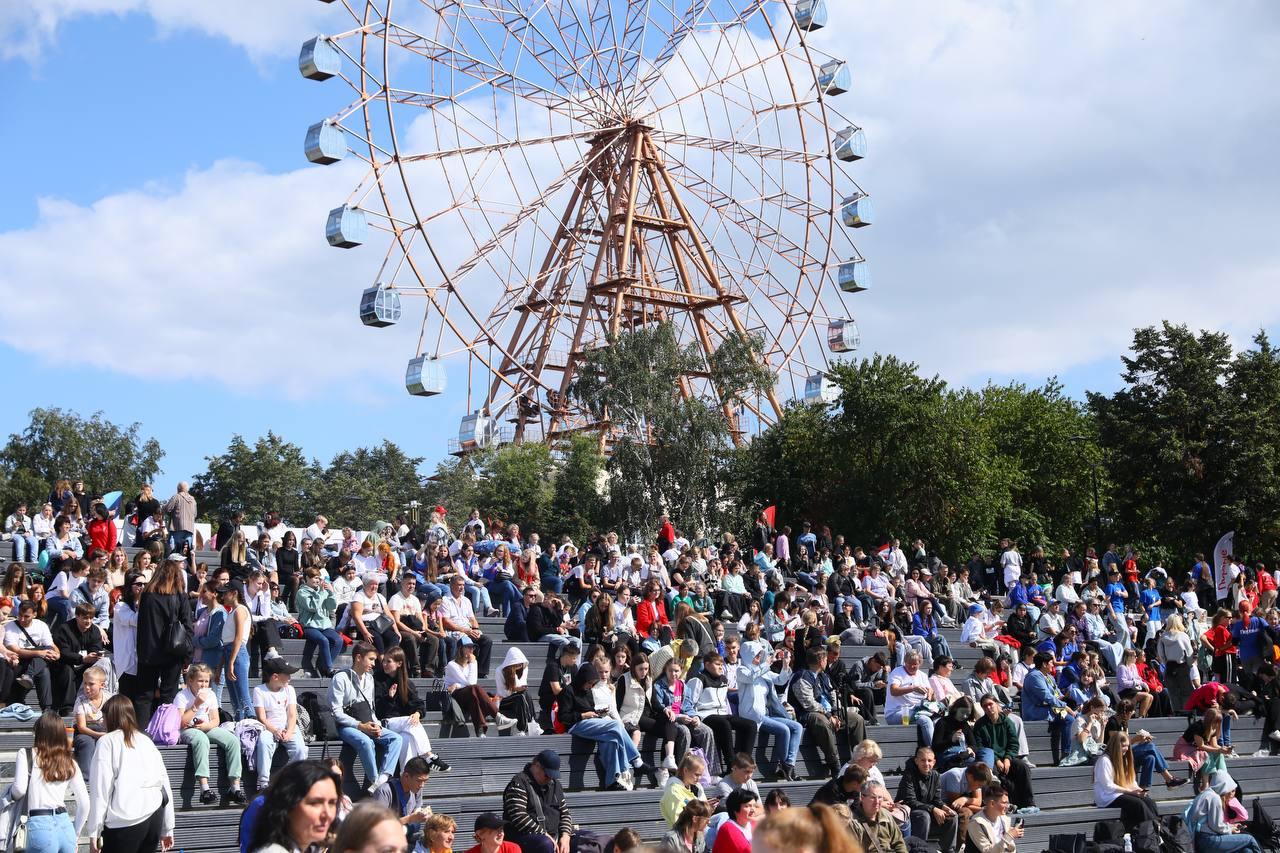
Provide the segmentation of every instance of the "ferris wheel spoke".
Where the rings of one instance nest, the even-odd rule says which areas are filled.
[[[829,155],[824,151],[807,152],[783,147],[754,144],[737,138],[727,139],[662,130],[654,132],[654,137],[658,141],[695,147],[720,154],[734,154],[799,163],[807,165],[824,159]]]

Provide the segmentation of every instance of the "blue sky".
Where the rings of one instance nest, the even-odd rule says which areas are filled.
[[[451,369],[451,394],[425,401],[404,395],[400,379],[413,340],[360,327],[354,306],[380,255],[332,250],[323,241],[324,216],[355,184],[342,172],[307,166],[300,150],[306,126],[342,106],[340,90],[304,80],[297,73],[297,45],[332,21],[332,9],[310,0],[205,4],[187,0],[70,0],[45,7],[0,11],[0,172],[7,198],[0,210],[0,371],[11,378],[0,434],[19,430],[32,406],[56,405],[142,424],[167,450],[160,490],[203,469],[203,456],[223,450],[233,432],[252,438],[272,428],[319,458],[387,437],[434,463],[465,409],[462,368]],[[858,234],[860,248],[874,263],[875,289],[857,297],[865,351],[895,353],[962,385],[1058,375],[1070,392],[1114,388],[1131,327],[1167,319],[1226,330],[1243,346],[1255,329],[1280,323],[1279,170],[1271,148],[1280,134],[1280,11],[1263,1],[1208,11],[1189,1],[1168,3],[1154,21],[1143,3],[1098,4],[870,2],[831,0],[833,24],[819,35],[825,49],[854,59],[855,85],[840,106],[868,129],[873,155],[859,165],[858,181],[876,197],[878,222]]]

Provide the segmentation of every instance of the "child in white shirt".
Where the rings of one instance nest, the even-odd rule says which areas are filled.
[[[272,764],[277,746],[283,744],[290,762],[306,760],[307,748],[302,732],[297,725],[297,708],[295,691],[289,682],[292,674],[300,670],[281,657],[263,661],[262,668],[265,682],[253,689],[252,699],[257,718],[265,729],[258,738],[256,754],[259,792],[264,791],[270,780]]]

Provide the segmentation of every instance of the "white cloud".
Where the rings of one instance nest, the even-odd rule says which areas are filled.
[[[296,50],[301,42],[324,24],[343,20],[331,6],[313,0],[134,0],[13,0],[0,4],[0,58],[16,58],[35,61],[56,38],[58,27],[79,16],[144,14],[154,21],[161,34],[190,30],[225,39],[243,48],[254,58]]]
[[[854,299],[867,351],[894,353],[961,383],[1012,375],[1036,378],[1101,361],[1113,373],[1135,327],[1170,320],[1225,330],[1244,340],[1260,326],[1280,322],[1280,249],[1273,236],[1280,225],[1280,169],[1270,148],[1280,129],[1280,95],[1272,82],[1280,77],[1280,12],[1271,4],[1236,5],[1229,11],[1184,0],[1163,4],[1157,15],[1143,2],[1072,4],[831,0],[831,25],[815,36],[828,51],[851,59],[855,87],[840,99],[840,109],[867,127],[872,152],[853,172],[875,199],[878,222],[855,236],[872,265],[876,288]]]
[[[330,249],[324,239],[325,218],[358,177],[345,167],[311,168],[274,176],[246,163],[220,162],[206,170],[190,172],[177,187],[153,187],[106,197],[87,207],[50,199],[40,201],[38,220],[32,228],[0,234],[0,298],[6,321],[0,325],[0,340],[55,365],[95,364],[144,379],[173,379],[220,383],[236,389],[300,396],[346,388],[345,395],[371,381],[390,387],[413,349],[418,328],[411,316],[420,303],[408,301],[404,324],[386,329],[363,328],[356,315],[360,292],[377,273],[377,257],[362,249]]]

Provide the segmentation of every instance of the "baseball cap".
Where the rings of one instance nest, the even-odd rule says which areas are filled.
[[[476,816],[474,827],[474,831],[504,829],[505,823],[501,816],[493,812],[486,812]]]
[[[547,749],[541,751],[534,757],[534,761],[539,764],[546,774],[553,779],[559,779],[561,762],[560,757],[554,750]]]
[[[264,676],[268,678],[275,674],[291,675],[300,671],[300,667],[293,665],[283,658],[279,657],[262,661],[261,668]]]
[[[460,639],[460,644],[464,646],[474,646],[474,642],[472,638],[468,636],[464,635]]]
[[[167,561],[176,562],[186,562],[186,556],[178,552],[174,552],[169,554],[166,558]]]

